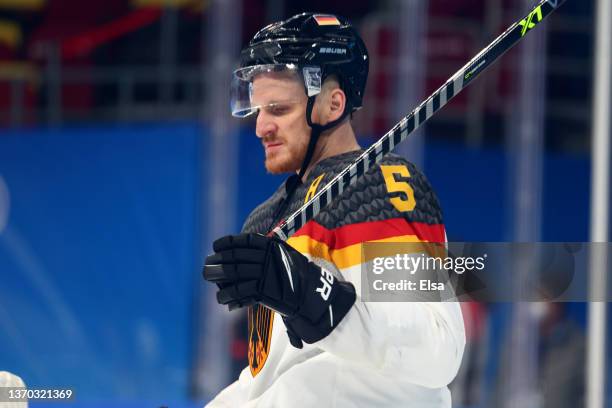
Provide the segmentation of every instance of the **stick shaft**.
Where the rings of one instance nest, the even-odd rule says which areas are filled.
[[[524,37],[535,26],[562,4],[566,0],[542,0],[522,19],[514,23],[452,76],[439,88],[428,97],[411,112],[403,118],[390,130],[340,173],[310,200],[273,230],[276,235],[285,240],[318,214],[325,207],[373,166],[381,162],[384,156],[430,118],[468,85],[489,66]]]

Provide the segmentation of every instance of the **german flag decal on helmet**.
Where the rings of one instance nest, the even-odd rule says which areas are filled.
[[[334,25],[341,25],[340,21],[334,16],[332,15],[314,15],[313,17],[319,26]]]

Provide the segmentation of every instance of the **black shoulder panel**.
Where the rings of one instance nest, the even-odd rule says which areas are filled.
[[[433,224],[442,224],[442,214],[438,200],[426,177],[411,163],[399,156],[392,154],[387,154],[380,165],[372,168],[317,215],[314,220],[329,230],[351,224],[404,217],[410,222]],[[284,216],[289,216],[303,205],[306,195],[314,180],[323,174],[323,178],[318,185],[317,191],[319,191],[364,151],[355,151],[332,157],[321,161],[313,170],[304,184],[298,187]],[[416,204],[413,210],[400,212],[389,200],[394,197],[407,198],[401,193],[389,193],[380,166],[393,166],[406,166],[411,177],[404,179],[400,178],[395,180],[402,182],[407,182],[413,190]],[[265,233],[272,221],[272,215],[285,194],[284,183],[270,198],[256,208],[249,216],[243,227],[243,232],[256,232]]]

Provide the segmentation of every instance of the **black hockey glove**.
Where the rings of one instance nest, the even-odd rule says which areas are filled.
[[[281,314],[285,323],[292,345],[301,349],[301,339],[307,343],[313,343],[327,336],[339,323],[347,313],[356,300],[355,288],[351,283],[338,281],[330,272],[317,266],[300,253],[281,240],[275,237],[267,237],[260,234],[241,234],[222,237],[213,243],[214,254],[207,257],[203,273],[205,279],[218,285],[217,299],[220,304],[227,305],[232,309],[260,303]]]

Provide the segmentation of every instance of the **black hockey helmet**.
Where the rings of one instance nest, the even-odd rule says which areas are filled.
[[[232,86],[232,115],[237,116],[247,116],[256,112],[259,107],[251,104],[251,81],[258,73],[284,70],[293,71],[303,80],[306,94],[309,98],[309,105],[314,104],[314,97],[320,92],[322,84],[329,75],[336,75],[347,98],[347,107],[343,117],[361,107],[368,74],[369,58],[365,45],[357,32],[345,18],[328,14],[302,13],[283,21],[271,24],[257,32],[246,48],[241,53],[240,68],[235,71]],[[311,126],[310,115],[307,120]]]
[[[276,101],[253,101],[254,79],[257,75],[267,73],[281,73],[293,76],[302,82],[307,96],[306,120],[311,129],[307,150],[298,174],[289,178],[285,186],[287,194],[274,216],[275,220],[282,213],[301,180],[312,159],[320,135],[325,131],[338,125],[350,114],[361,107],[369,69],[369,57],[364,43],[356,31],[346,19],[328,14],[302,13],[283,21],[271,24],[260,30],[241,53],[240,68],[234,71],[231,90],[231,103],[232,115],[240,117],[249,116],[265,106],[277,105]],[[312,112],[316,96],[320,93],[323,82],[329,75],[335,75],[347,98],[347,102],[343,113],[339,118],[324,125],[312,123]]]

